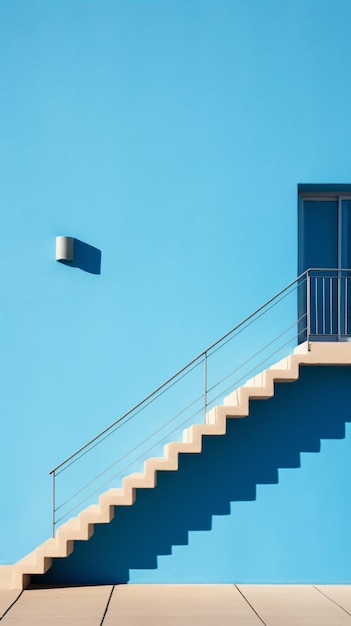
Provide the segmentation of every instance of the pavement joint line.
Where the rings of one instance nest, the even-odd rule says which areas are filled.
[[[113,585],[107,602],[102,618],[101,623],[100,621],[100,626],[103,626],[104,621],[107,614],[110,602],[112,598],[113,593],[115,589],[115,585]]]
[[[22,589],[19,594],[15,599],[5,611],[0,617],[0,621],[2,620],[11,609],[17,602],[23,594],[24,590]]]
[[[350,616],[351,616],[351,613],[340,604],[323,591],[317,586],[315,585],[313,585],[314,588],[331,601],[340,608],[346,613]]]
[[[244,599],[251,608],[252,610],[257,616],[260,620],[264,626],[268,626],[267,625],[253,606],[249,601],[244,594],[239,588],[237,584],[234,584],[234,586]]]

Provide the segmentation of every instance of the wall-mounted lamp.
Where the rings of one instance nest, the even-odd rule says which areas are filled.
[[[56,260],[62,264],[72,268],[78,268],[91,274],[101,274],[101,250],[90,245],[74,237],[60,236],[56,236]]]
[[[58,236],[56,239],[56,261],[74,261],[74,237]]]

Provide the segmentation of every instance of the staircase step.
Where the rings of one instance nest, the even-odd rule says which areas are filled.
[[[177,471],[180,454],[202,453],[203,436],[212,436],[225,435],[227,418],[245,418],[249,415],[250,400],[270,399],[274,394],[275,384],[298,380],[300,366],[317,365],[351,365],[351,343],[317,343],[309,344],[305,343],[297,347],[291,355],[281,360],[269,368],[251,378],[241,387],[233,391],[224,398],[223,404],[211,408],[206,415],[205,423],[191,425],[183,431],[183,440],[167,443],[164,447],[164,456],[147,459],[144,464],[144,471],[131,474],[123,479],[123,487],[110,489],[101,494],[98,504],[90,505],[75,517],[62,524],[57,530],[56,537],[47,541],[16,564],[7,566],[0,566],[0,586],[7,589],[21,589],[29,584],[31,575],[45,573],[51,566],[53,558],[65,558],[71,553],[77,540],[89,540],[93,533],[95,524],[106,524],[112,521],[117,506],[129,506],[134,503],[137,489],[156,487],[158,471]]]

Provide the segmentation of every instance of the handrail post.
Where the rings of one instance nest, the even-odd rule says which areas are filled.
[[[307,284],[306,282],[307,290],[306,298],[307,318],[307,341],[309,344],[310,332],[310,312],[311,314],[310,307],[310,290],[311,286],[310,279],[310,274],[308,270],[307,275]]]
[[[207,353],[205,350],[204,355],[204,423],[206,423],[207,402]]]
[[[55,481],[56,478],[55,473],[55,469],[52,473],[52,536],[54,539],[55,535],[55,513],[56,505],[55,498],[56,500],[55,491],[55,486],[56,488]]]
[[[337,305],[337,330],[338,338],[340,337],[341,333],[341,273],[339,269],[337,273],[338,278],[337,283],[338,281],[338,286]]]

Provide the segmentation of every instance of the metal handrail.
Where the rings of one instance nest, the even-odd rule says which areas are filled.
[[[132,419],[189,374],[202,363],[203,367],[203,392],[195,401],[203,400],[203,411],[206,417],[207,408],[220,396],[211,399],[208,406],[208,395],[214,387],[208,387],[207,378],[207,363],[208,357],[213,355],[274,307],[301,286],[306,285],[304,309],[302,315],[298,315],[294,325],[298,324],[297,338],[309,341],[311,334],[311,301],[311,282],[316,278],[315,274],[320,272],[329,273],[337,273],[336,279],[343,272],[351,272],[351,270],[336,268],[309,268],[302,273],[277,293],[199,354],[185,365],[158,387],[99,433],[57,465],[49,472],[52,477],[52,526],[54,535],[57,522],[55,518],[56,512],[76,495],[85,489],[84,487],[62,504],[56,508],[56,486],[55,482],[58,475],[69,467],[114,433],[122,425]],[[239,365],[238,369],[250,361],[252,357]],[[271,346],[277,337],[268,343],[264,349]],[[218,382],[217,386],[231,375],[229,373],[223,380]],[[282,334],[292,328],[294,324],[287,329]]]
[[[227,338],[242,327],[242,326],[253,318],[286,291],[309,273],[311,269],[306,270],[252,313],[245,318],[238,324],[194,358],[163,383],[139,402],[121,416],[89,441],[78,449],[52,469],[49,473],[51,475],[96,441],[129,415],[167,386],[175,379],[192,365],[201,359]],[[313,271],[319,271],[318,268],[313,268]],[[327,271],[337,271],[328,269]]]

